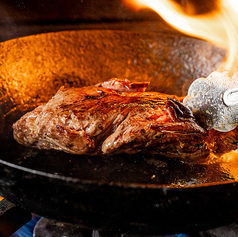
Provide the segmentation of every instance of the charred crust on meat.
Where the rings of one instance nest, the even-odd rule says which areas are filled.
[[[180,102],[179,101],[174,99],[170,97],[168,97],[168,99],[166,103],[166,108],[167,108],[170,115],[173,121],[173,122],[180,121],[189,121],[194,120],[195,122],[195,118],[192,112],[189,108],[185,106]]]
[[[97,99],[99,97],[95,96],[87,95],[83,98],[87,100],[88,99]]]

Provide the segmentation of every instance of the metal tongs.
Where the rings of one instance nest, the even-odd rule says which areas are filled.
[[[200,78],[195,80],[190,86],[188,91],[188,95],[184,98],[183,103],[190,108],[196,117],[200,120],[204,127],[208,130],[214,129],[223,132],[227,132],[232,130],[238,126],[238,72],[236,68],[236,71],[230,72],[225,70],[221,71],[215,71],[206,78]]]

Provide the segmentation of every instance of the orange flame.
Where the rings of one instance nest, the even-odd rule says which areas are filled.
[[[133,4],[137,9],[145,7],[149,7],[155,11],[168,23],[173,27],[178,30],[184,33],[210,42],[218,46],[227,50],[227,58],[225,64],[222,68],[229,70],[237,66],[238,38],[238,0],[222,0],[218,1],[218,8],[211,12],[200,15],[188,15],[183,11],[181,6],[172,1],[166,0],[126,0],[125,2],[131,5]]]

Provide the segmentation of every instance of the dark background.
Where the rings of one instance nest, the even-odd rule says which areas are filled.
[[[148,9],[143,9],[136,12],[124,4],[122,0],[33,0],[0,0],[0,41],[4,41],[9,39],[32,34],[63,30],[80,29],[93,29],[91,28],[108,29],[114,28],[124,29],[137,29],[141,27],[147,27],[149,26],[140,23],[145,21],[152,23],[152,28],[154,28],[154,22],[165,23],[156,13]],[[186,13],[191,14],[201,14],[215,8],[218,1],[192,0],[176,0],[177,3],[181,5]]]
[[[99,1],[95,0],[40,0],[2,0],[0,3],[0,41],[4,41],[13,38],[38,33],[43,33],[53,31],[77,29],[88,29],[97,28],[104,29],[122,27],[129,22],[140,22],[146,19],[148,21],[156,21],[161,18],[155,13],[148,10],[142,10],[138,12],[133,11],[124,5],[123,5],[121,0],[103,0]]]

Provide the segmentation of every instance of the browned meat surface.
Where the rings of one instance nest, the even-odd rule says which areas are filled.
[[[42,149],[53,149],[62,150],[68,153],[77,154],[86,154],[93,155],[97,154],[134,153],[142,152],[149,153],[157,153],[169,157],[192,161],[199,161],[206,157],[210,152],[210,150],[219,150],[210,139],[208,145],[208,133],[201,127],[197,123],[190,110],[181,103],[179,98],[175,96],[167,95],[156,92],[144,92],[148,83],[132,83],[128,80],[112,79],[109,81],[88,87],[78,88],[67,88],[61,87],[52,99],[51,98],[47,104],[39,106],[34,110],[26,114],[13,125],[14,137],[21,144]]]

